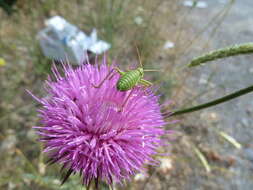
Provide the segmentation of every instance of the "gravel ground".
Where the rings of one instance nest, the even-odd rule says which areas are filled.
[[[235,162],[225,173],[229,175],[221,175],[213,179],[219,189],[241,189],[248,190],[253,189],[252,172],[253,151],[252,147],[253,141],[253,133],[252,126],[253,120],[252,116],[253,112],[253,95],[249,94],[242,97],[212,108],[192,114],[196,117],[200,116],[202,127],[208,127],[208,132],[202,143],[217,152],[224,157],[232,157]],[[206,95],[198,98],[199,103],[214,99],[237,90],[250,86],[253,82],[253,67],[252,63],[253,59],[253,55],[246,55],[226,59],[208,63],[204,66],[194,69],[193,75],[187,83],[187,86],[197,92],[204,91],[211,88]],[[210,50],[220,48],[239,43],[251,42],[253,33],[253,1],[249,0],[237,0],[231,7],[231,8],[223,21],[216,31],[215,24],[202,36],[202,40],[198,41],[198,46],[191,52],[194,57]],[[208,20],[212,18],[225,6],[224,1],[219,1],[207,1],[208,7],[204,9],[195,9],[187,19],[189,23],[192,23],[192,27],[199,31],[206,25]],[[215,132],[216,129],[224,131],[242,144],[242,149],[238,150],[218,136]],[[205,180],[199,181],[199,176],[193,176],[189,186],[200,183],[207,184]],[[211,37],[214,30],[216,34]]]

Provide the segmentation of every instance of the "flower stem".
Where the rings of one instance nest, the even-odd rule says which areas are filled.
[[[177,111],[171,112],[173,113],[169,116],[179,115],[196,111],[213,106],[214,106],[221,103],[225,102],[238,97],[251,92],[253,91],[253,85],[248,87],[235,92],[221,98],[202,104],[188,108],[179,110]]]
[[[194,58],[188,66],[191,67],[197,66],[207,62],[210,61],[227,57],[243,54],[253,53],[253,43],[244,43],[246,44],[241,44],[227,47],[222,49],[215,50],[201,56]]]

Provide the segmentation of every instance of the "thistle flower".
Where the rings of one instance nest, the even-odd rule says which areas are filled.
[[[96,63],[95,65],[84,64],[75,69],[68,65],[63,65],[65,75],[62,76],[54,65],[53,70],[55,80],[49,78],[46,82],[46,88],[48,96],[40,99],[32,95],[35,99],[41,103],[43,107],[38,110],[41,118],[41,126],[33,127],[36,128],[41,140],[45,146],[44,152],[47,152],[49,157],[49,164],[58,163],[68,170],[63,182],[72,174],[79,173],[83,178],[83,184],[88,185],[93,179],[97,184],[99,180],[104,181],[111,185],[114,182],[121,182],[137,172],[144,170],[144,165],[156,163],[152,156],[156,153],[156,149],[163,143],[160,137],[166,133],[163,127],[166,123],[163,118],[158,101],[158,97],[149,89],[144,90],[144,87],[135,87],[132,91],[121,92],[116,89],[116,84],[120,76],[116,74],[111,78],[105,81],[100,88],[94,88],[94,84],[99,84],[113,67],[106,64],[105,58],[100,66]],[[128,96],[130,92],[132,93],[123,109],[119,111],[124,101]]]

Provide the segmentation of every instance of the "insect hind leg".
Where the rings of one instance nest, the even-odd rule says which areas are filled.
[[[153,85],[154,84],[146,80],[142,79],[138,82],[140,83],[147,87],[148,87]]]
[[[115,72],[117,72],[121,75],[124,75],[126,73],[122,71],[118,68],[116,67],[113,69],[117,71]]]
[[[152,86],[154,84],[146,80],[142,79],[138,82],[143,85],[145,86],[143,87],[145,91],[145,94],[148,95],[147,91],[146,91],[148,87]]]
[[[127,103],[132,94],[134,90],[132,89],[126,99],[120,107],[119,113],[120,112],[122,112],[124,107]]]
[[[115,73],[113,73],[114,69],[113,69],[106,76],[98,85],[96,85],[92,83],[92,85],[94,88],[100,88],[106,80],[110,77],[110,80],[114,76]],[[112,73],[113,73],[113,74]],[[111,74],[112,74],[112,75]],[[110,75],[111,75],[111,76]]]
[[[109,80],[117,73],[113,73],[114,70],[120,74],[121,75],[125,74],[126,73],[120,70],[120,69],[115,67],[115,68],[112,69],[101,82],[97,85],[92,84],[93,87],[96,88],[100,88],[107,79],[109,79]]]

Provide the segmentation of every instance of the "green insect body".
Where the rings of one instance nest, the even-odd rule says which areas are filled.
[[[120,71],[121,76],[117,83],[116,88],[117,86],[117,90],[122,91],[127,91],[131,89],[136,86],[139,82],[143,80],[144,72],[143,68],[138,68],[138,69],[125,72]]]
[[[109,72],[105,78],[103,79],[99,85],[94,85],[93,83],[93,87],[98,88],[100,88],[105,81],[106,80],[114,75],[112,72],[115,71],[119,73],[120,75],[120,79],[118,80],[116,85],[117,89],[117,90],[122,91],[122,92],[127,91],[133,88],[138,84],[142,84],[142,85],[147,87],[152,85],[152,83],[148,81],[143,79],[144,73],[144,71],[153,71],[151,70],[145,70],[141,67],[137,68],[137,69],[124,72],[119,69],[120,68],[115,68]]]
[[[144,75],[144,71],[156,71],[154,70],[144,70],[142,66],[140,58],[139,53],[138,54],[139,58],[141,67],[138,68],[133,70],[127,71],[126,72],[122,71],[118,68],[115,68],[110,71],[107,75],[100,83],[101,84],[95,85],[93,83],[93,87],[98,88],[100,88],[106,80],[113,77],[115,73],[112,72],[115,71],[119,73],[120,75],[120,77],[118,81],[117,82],[116,87],[118,91],[124,92],[132,89],[137,85],[140,84],[145,87],[148,87],[152,85],[152,83],[148,81],[143,79]],[[120,112],[123,111],[123,108],[127,103],[133,92],[133,90],[132,90],[128,95],[121,105],[119,110]]]
[[[144,71],[153,71],[151,70],[145,70],[141,67],[137,68],[137,69],[124,72],[119,69],[120,68],[115,68],[109,72],[105,78],[103,79],[99,85],[92,85],[96,88],[100,88],[105,81],[113,76],[112,72],[115,71],[119,73],[120,75],[120,77],[116,85],[117,90],[123,92],[133,89],[137,84],[140,84],[146,87],[151,86],[152,84],[152,83],[148,81],[143,79],[144,75]],[[123,108],[127,103],[133,91],[131,91],[120,107],[119,112],[123,111]]]

